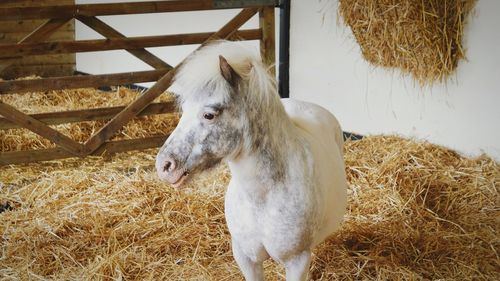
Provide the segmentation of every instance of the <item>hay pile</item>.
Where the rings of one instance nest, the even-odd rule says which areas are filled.
[[[117,154],[107,160],[96,157],[3,167],[0,174],[0,202],[6,210],[0,214],[1,255],[0,260],[0,276],[10,280],[243,280],[230,252],[230,240],[223,214],[223,195],[230,176],[226,167],[222,166],[195,179],[186,190],[176,191],[156,178],[154,167],[155,150]],[[312,280],[500,280],[499,249],[499,201],[500,165],[489,158],[467,159],[447,149],[426,143],[420,143],[395,137],[369,137],[346,143],[346,169],[350,185],[348,214],[342,230],[316,249],[311,267]],[[267,280],[283,280],[284,269],[268,261],[266,265]]]
[[[345,22],[351,29],[361,49],[363,57],[373,65],[394,68],[399,68],[406,74],[410,74],[422,85],[445,81],[457,66],[459,60],[465,58],[465,53],[462,43],[465,22],[469,13],[475,5],[476,0],[376,0],[339,0],[339,13]]]
[[[0,100],[27,114],[108,107],[127,105],[137,98],[140,92],[123,87],[118,87],[111,91],[103,91],[91,88],[60,90],[0,95]],[[139,117],[134,119],[114,136],[112,140],[141,138],[149,136],[164,135],[174,129],[178,119],[175,113]],[[37,135],[26,129],[0,130],[0,152],[39,149],[56,147],[53,143]],[[83,143],[95,132],[99,130],[107,121],[89,121],[50,126],[77,141]],[[165,102],[174,99],[171,95],[163,94],[153,102]],[[37,79],[37,77],[28,77],[22,79]]]

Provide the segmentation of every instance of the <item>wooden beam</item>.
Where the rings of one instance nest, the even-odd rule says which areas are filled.
[[[173,46],[193,44],[200,44],[206,41],[214,32],[207,32],[205,33],[197,33],[140,37],[124,38],[126,37],[118,38],[87,40],[50,42],[32,43],[19,45],[17,44],[6,44],[0,45],[0,58],[20,57],[34,55],[58,54],[82,52],[89,52],[109,50],[126,49],[130,52],[137,54],[141,48],[167,46]],[[235,32],[233,36],[241,40],[258,40],[262,38],[262,33],[261,29],[249,29]],[[160,66],[155,63],[151,63],[156,66]]]
[[[168,137],[168,134],[163,136],[159,136],[142,138],[136,139],[116,141],[108,141],[103,144],[105,145],[100,146],[99,149],[93,152],[92,155],[98,155],[115,153],[133,150],[139,150],[158,147],[162,146]]]
[[[280,0],[244,0],[240,1],[230,0],[213,0],[213,4],[214,8],[219,9],[232,9],[243,8],[254,7],[271,6],[275,7],[280,5]]]
[[[97,132],[89,138],[85,144],[86,148],[90,151],[94,151],[99,148],[99,146],[108,140],[121,128],[129,121],[140,113],[143,109],[168,88],[173,77],[175,68],[166,74],[152,87],[142,94],[134,101],[126,107]]]
[[[64,5],[62,4],[70,5],[74,4],[74,0],[1,0],[0,3],[0,7],[4,8],[11,7],[32,7],[43,6]]]
[[[58,6],[26,7],[0,8],[0,21],[35,19],[63,18],[83,16],[123,15],[132,14],[157,13],[206,10],[236,8],[256,8],[264,6],[275,6],[280,2],[276,0],[272,1],[268,0],[237,1],[231,0],[170,0],[168,1],[153,1],[139,2],[117,3],[95,4],[64,5]]]
[[[58,29],[62,26],[64,26],[70,19],[71,21],[71,17],[66,17],[68,18],[64,18],[50,19],[38,27],[24,38],[17,43],[29,43],[38,41],[46,39]]]
[[[57,19],[51,19],[42,24],[37,28],[25,37],[18,42],[18,44],[25,43],[29,43],[39,41],[48,38],[52,34],[60,27],[70,20],[70,18],[59,18]],[[0,74],[7,68],[11,65],[18,59],[13,58],[6,61],[2,61],[0,65]]]
[[[8,21],[0,23],[0,33],[23,33],[27,34],[35,29],[42,24],[43,24],[44,20],[26,20],[22,21]],[[74,21],[69,21],[58,29],[60,31],[74,31],[75,26],[74,25]]]
[[[35,73],[42,77],[59,77],[66,76],[75,72],[75,63],[65,63],[63,64],[55,64],[51,65],[47,64],[33,65],[19,65],[15,64],[6,69],[2,74],[3,79],[18,79],[16,78],[32,75]]]
[[[250,8],[246,8],[248,9],[244,9],[237,15],[227,23],[220,29],[210,37],[207,40],[207,42],[212,40],[221,39],[226,39],[230,38],[235,35],[239,28],[257,13],[259,9]]]
[[[71,76],[57,77],[37,79],[27,80],[10,80],[0,81],[0,94],[17,93],[63,89],[69,89],[95,87],[130,84],[135,83],[156,81],[171,69],[160,69],[156,70],[108,74],[97,75]]]
[[[115,106],[117,107],[98,108],[79,110],[75,110],[58,112],[54,112],[31,114],[29,116],[48,125],[54,125],[86,121],[109,120],[125,108],[125,106]],[[137,116],[146,116],[171,112],[175,112],[175,104],[174,100],[169,102],[153,103],[148,105],[144,110],[140,112]],[[8,119],[0,117],[0,130],[22,128],[19,124],[14,123]]]
[[[52,148],[51,149],[47,149],[20,151],[0,152],[0,166],[4,165],[34,162],[68,158],[74,157],[76,156],[60,148]],[[110,154],[133,150],[140,150],[159,147],[163,144],[168,137],[168,135],[163,136],[159,136],[128,140],[110,141],[103,144],[99,150],[95,151],[92,155],[97,155]]]
[[[20,8],[18,7],[0,9],[0,21],[9,20],[41,19],[46,18],[57,18],[83,16],[123,15],[130,14],[173,12],[185,11],[208,10],[212,8],[212,0],[180,0],[176,1],[154,1],[140,2],[118,3],[94,4],[65,5],[57,6],[31,7]]]
[[[102,35],[107,38],[125,38],[127,37],[116,30],[99,19],[95,17],[78,16],[77,19],[86,25]],[[138,49],[126,49],[129,53],[156,69],[167,68],[173,68],[165,62],[142,47]]]
[[[48,65],[75,64],[76,60],[74,54],[49,54],[45,55],[22,56],[16,63],[16,66],[27,66],[44,65]],[[0,58],[0,63],[2,60]]]
[[[175,71],[179,66],[177,66],[166,74],[152,87],[118,114],[88,140],[85,144],[86,148],[91,151],[95,151],[101,144],[108,140],[131,119],[135,117],[140,112],[157,97],[169,87],[174,75]],[[210,36],[209,40],[219,38],[228,38],[240,27],[254,15],[257,13],[257,9],[250,9],[244,9],[218,31],[211,36]]]
[[[48,139],[62,148],[68,152],[76,156],[82,156],[86,154],[86,148],[81,144],[62,134],[56,130],[51,128],[45,124],[19,111],[13,107],[7,104],[0,101],[0,114],[2,115],[10,121],[30,130],[35,133],[43,137]]]
[[[16,44],[26,37],[31,30],[27,32],[4,32],[0,33],[0,40],[2,44]],[[64,30],[59,29],[45,38],[36,42],[57,41],[70,40],[74,40],[75,31],[73,30],[64,31]]]
[[[270,71],[274,76],[276,72],[275,71],[276,58],[275,57],[275,24],[274,7],[263,7],[259,12],[259,25],[262,30],[262,37],[260,41],[260,48],[263,61],[267,66],[271,67]]]

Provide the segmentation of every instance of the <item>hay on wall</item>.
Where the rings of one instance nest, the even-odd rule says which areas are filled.
[[[222,166],[193,180],[185,190],[178,191],[158,180],[154,167],[155,148],[144,152],[129,152],[116,155],[106,160],[96,157],[0,167],[0,203],[7,207],[0,215],[0,235],[1,243],[0,274],[9,280],[243,280],[231,254],[230,241],[223,214],[223,197],[230,175],[226,167]],[[500,246],[498,235],[500,165],[487,157],[467,159],[445,148],[395,137],[368,137],[362,140],[345,143],[346,170],[349,183],[349,205],[342,230],[315,249],[311,269],[311,278],[317,280],[500,280],[499,252]],[[283,280],[284,269],[274,263],[265,262],[267,280]]]
[[[412,75],[420,85],[427,85],[437,82],[443,82],[454,72],[460,60],[465,58],[465,52],[462,43],[465,22],[469,13],[475,5],[476,0],[375,0],[339,0],[339,13],[346,25],[350,27],[361,49],[363,57],[373,65],[391,68],[399,68],[403,73]]]

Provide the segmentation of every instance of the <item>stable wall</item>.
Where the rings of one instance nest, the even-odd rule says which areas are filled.
[[[401,77],[399,70],[391,71],[371,66],[362,58],[360,50],[349,28],[337,23],[337,1],[312,1],[292,0],[291,21],[290,93],[292,97],[318,103],[326,107],[336,115],[345,130],[367,135],[374,134],[395,134],[422,139],[452,148],[468,155],[478,155],[484,152],[500,161],[500,54],[498,50],[500,43],[500,16],[500,1],[492,0],[478,1],[475,14],[470,20],[465,32],[465,44],[468,61],[460,62],[456,74],[445,84],[422,89],[410,77]]]

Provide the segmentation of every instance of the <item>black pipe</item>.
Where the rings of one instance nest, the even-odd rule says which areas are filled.
[[[348,140],[352,140],[354,141],[363,139],[363,136],[358,134],[349,132],[343,131],[343,137],[344,141]]]
[[[278,85],[279,93],[281,98],[289,98],[289,58],[290,36],[290,0],[280,0],[280,10],[279,43],[279,70]]]

